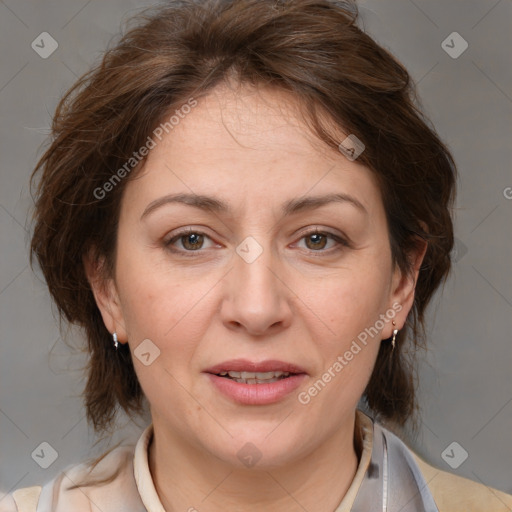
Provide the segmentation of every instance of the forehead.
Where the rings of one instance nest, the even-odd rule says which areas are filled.
[[[244,159],[259,158],[261,152],[270,153],[279,155],[294,154],[306,156],[318,156],[322,155],[326,158],[340,158],[338,154],[317,138],[305,124],[297,97],[288,92],[276,87],[256,87],[248,85],[233,85],[222,83],[216,87],[206,96],[200,99],[197,107],[180,122],[172,132],[174,136],[166,138],[166,143],[171,146],[185,143],[196,144],[195,150],[200,153],[224,150],[234,154],[244,154]],[[342,131],[338,128],[340,139],[344,138]]]
[[[236,209],[240,202],[262,201],[266,204],[304,195],[310,192],[315,195],[337,192],[357,195],[368,210],[381,201],[376,178],[370,170],[329,147],[312,133],[302,118],[296,99],[286,91],[243,86],[234,88],[224,84],[212,90],[210,94],[198,100],[198,104],[180,117],[178,122],[162,138],[151,151],[142,172],[128,185],[126,194],[131,199],[153,200],[155,195],[177,192],[221,196]],[[347,136],[338,128],[340,141]]]

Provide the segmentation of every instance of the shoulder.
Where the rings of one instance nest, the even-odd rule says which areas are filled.
[[[0,512],[35,512],[42,487],[43,486],[37,485],[17,489],[10,494],[6,494],[0,498]]]
[[[17,510],[15,502],[12,494],[7,493],[7,494],[1,496],[0,499],[0,512],[17,512]]]
[[[20,488],[0,499],[0,512],[18,512],[18,504],[19,512],[36,512],[36,507],[54,512],[64,512],[86,510],[95,510],[97,506],[104,510],[122,510],[131,511],[131,504],[135,505],[133,510],[141,510],[138,494],[133,472],[133,462],[134,446],[119,446],[107,452],[94,465],[92,460],[68,466],[54,478],[42,486],[35,486]]]
[[[512,512],[512,495],[505,493],[482,484],[439,469],[427,463],[416,454],[411,451],[414,458],[425,479],[440,512]]]

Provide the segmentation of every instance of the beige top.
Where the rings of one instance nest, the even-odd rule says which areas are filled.
[[[68,490],[69,486],[79,483],[86,475],[86,463],[70,466],[43,487],[35,486],[18,489],[12,493],[0,498],[0,512],[118,512],[143,512],[144,508],[149,512],[165,512],[154,486],[148,463],[148,449],[153,433],[153,427],[151,423],[142,433],[135,446],[121,446],[111,451],[101,460],[88,477],[95,480],[111,477],[111,481],[104,485],[91,485]],[[512,496],[472,481],[435,468],[431,466],[413,454],[435,500],[440,512],[512,512]],[[362,450],[359,464],[353,481],[342,501],[334,512],[349,512],[354,501],[370,461],[373,442],[373,432],[371,419],[361,412],[357,410],[356,427],[359,433]]]

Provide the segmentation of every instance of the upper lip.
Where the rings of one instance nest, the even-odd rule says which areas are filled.
[[[256,372],[260,373],[278,371],[298,374],[301,373],[307,373],[303,368],[295,364],[278,360],[266,360],[258,362],[252,361],[245,359],[235,359],[231,360],[225,361],[208,368],[203,372],[207,373],[218,374],[222,372],[236,371],[240,372],[244,371],[249,372]]]

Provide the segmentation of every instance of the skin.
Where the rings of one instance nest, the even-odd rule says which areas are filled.
[[[414,298],[414,286],[425,249],[413,255],[414,271],[407,276],[392,265],[385,213],[379,189],[372,171],[321,144],[307,129],[296,114],[294,99],[282,91],[244,86],[237,90],[222,84],[212,91],[152,150],[141,173],[126,185],[121,207],[115,277],[102,282],[91,263],[86,266],[106,327],[133,351],[147,338],[160,350],[160,354],[148,367],[133,356],[136,373],[150,404],[155,435],[149,449],[149,464],[156,489],[166,511],[301,511],[332,512],[342,500],[357,470],[358,455],[354,441],[355,409],[373,370],[381,340],[391,337],[394,328],[402,329]],[[202,370],[234,357],[252,360],[278,359],[300,365],[309,373],[298,391],[271,405],[239,405],[217,392]],[[349,347],[358,335],[396,304],[402,308],[390,322],[305,406],[297,400],[298,393],[308,389]],[[180,203],[167,203],[140,218],[150,203],[164,196],[180,192],[212,196],[229,204],[231,213],[213,213]],[[332,193],[348,194],[362,204],[364,211],[349,202],[334,203],[284,216],[279,209],[286,200]],[[252,235],[264,252],[250,264],[235,252],[238,245]],[[254,443],[262,457],[252,469],[244,466],[236,455],[247,442]],[[198,241],[185,236],[165,246],[181,229],[189,227],[207,235]],[[305,235],[316,229],[345,238],[348,246],[333,239]]]

